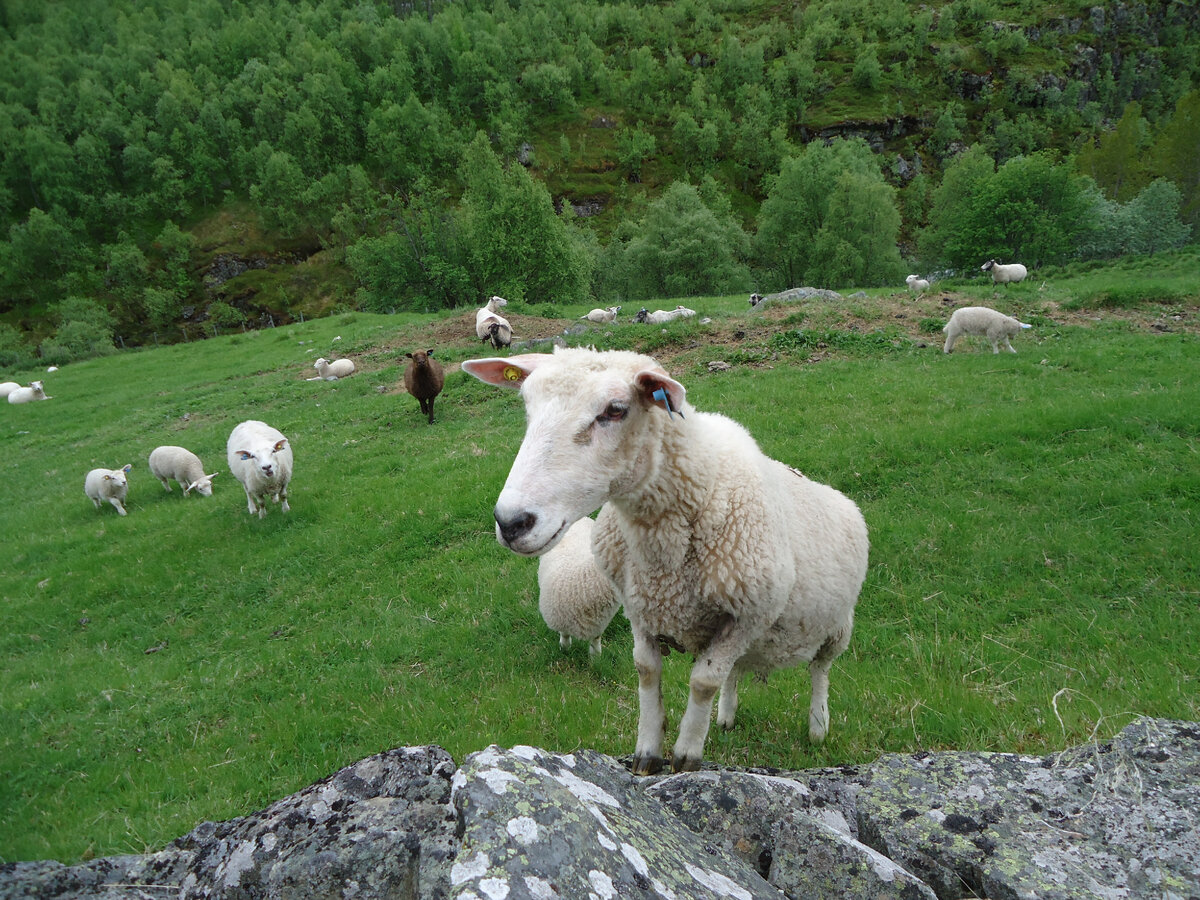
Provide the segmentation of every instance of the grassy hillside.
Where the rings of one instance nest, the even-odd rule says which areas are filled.
[[[536,563],[505,552],[492,537],[491,509],[524,431],[520,397],[469,380],[454,364],[481,353],[466,316],[348,314],[297,325],[93,360],[45,376],[52,401],[0,408],[4,508],[0,695],[0,861],[52,857],[68,861],[159,846],[198,824],[254,810],[359,758],[392,746],[439,743],[458,759],[493,742],[630,754],[636,725],[636,684],[627,625],[618,615],[594,667],[581,644],[564,653],[537,614]],[[1200,537],[1198,334],[1200,303],[1194,285],[1164,304],[1129,298],[1147,273],[1107,269],[997,290],[961,285],[914,300],[895,292],[749,312],[742,296],[687,301],[713,323],[592,328],[572,341],[652,350],[687,387],[695,407],[728,414],[747,426],[768,453],[845,492],[862,506],[872,532],[872,559],[851,647],[833,669],[830,740],[818,750],[806,744],[807,675],[801,668],[744,687],[738,728],[711,736],[706,757],[714,763],[806,767],[865,761],[883,753],[945,748],[1040,752],[1116,732],[1136,714],[1198,719],[1200,584],[1191,549]],[[289,513],[252,519],[223,459],[231,426],[248,417],[267,419],[291,438],[297,459]],[[984,300],[1036,324],[1015,341],[1019,354],[994,356],[978,340],[945,357],[936,332],[952,307]],[[218,476],[211,499],[165,493],[144,465],[151,448],[168,442],[190,446]],[[416,346],[434,346],[451,369],[432,427],[400,386],[399,357]],[[81,489],[88,468],[133,463],[128,517],[93,508]],[[672,736],[685,702],[688,661],[673,653],[664,674]],[[352,355],[361,371],[338,383],[309,382],[314,357]],[[582,308],[549,320],[513,309],[521,337],[548,336],[574,323]],[[1189,261],[1177,254],[1159,261],[1166,272]],[[1124,291],[1127,306],[1094,299]]]

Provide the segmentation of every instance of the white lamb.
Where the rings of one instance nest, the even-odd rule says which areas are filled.
[[[119,515],[123,516],[127,514],[124,504],[128,488],[127,476],[131,469],[131,463],[119,469],[96,468],[88,472],[85,478],[85,494],[94,504],[97,509],[101,508],[103,502],[108,502],[116,509]]]
[[[620,605],[610,583],[598,567],[592,553],[593,519],[585,516],[572,525],[559,543],[540,558],[538,572],[539,610],[548,627],[560,634],[560,646],[566,650],[573,638],[589,642],[589,655],[593,660],[601,653],[601,637]]]
[[[993,284],[1010,283],[1020,283],[1027,275],[1027,268],[1020,263],[1000,264],[993,259],[981,265],[981,270],[991,272]]]
[[[943,329],[946,335],[944,353],[950,353],[957,339],[964,334],[985,336],[991,344],[994,354],[999,354],[999,344],[1001,340],[1009,351],[1015,353],[1009,338],[1032,326],[990,308],[977,306],[960,308],[953,313]]]
[[[245,489],[250,514],[265,518],[267,497],[280,504],[285,514],[290,508],[287,499],[287,490],[293,471],[293,454],[290,444],[281,432],[261,421],[247,420],[235,426],[227,442],[227,459],[230,470]]]
[[[573,523],[601,505],[592,544],[600,568],[610,579],[632,625],[640,711],[633,772],[647,775],[662,768],[665,714],[661,692],[662,655],[668,647],[694,654],[689,699],[671,761],[678,772],[700,766],[715,695],[720,691],[717,720],[725,729],[734,725],[739,677],[808,662],[812,685],[808,737],[818,744],[827,734],[829,669],[850,640],[854,608],[867,568],[868,536],[860,511],[847,497],[764,455],[744,428],[721,415],[696,412],[686,401],[685,390],[651,358],[630,352],[559,349],[554,353],[465,361],[462,369],[489,384],[520,387],[527,411],[527,432],[494,510],[498,541],[520,555],[539,555],[551,549]]]
[[[329,361],[324,358],[320,358],[313,364],[321,379],[328,381],[336,380],[353,374],[356,366],[352,360],[345,358]]]
[[[641,309],[635,318],[636,322],[654,325],[663,324],[682,318],[692,317],[696,315],[696,311],[680,305],[673,310],[657,310],[649,313],[645,308]]]
[[[12,391],[16,390],[21,386],[16,382],[4,382],[0,384],[0,397],[6,398],[10,395]]]
[[[39,381],[34,381],[24,388],[19,386],[9,392],[7,396],[8,402],[12,404],[21,404],[36,401],[53,399],[45,394],[44,389],[43,382]]]
[[[149,456],[148,462],[151,473],[160,480],[165,490],[171,491],[170,479],[177,481],[186,497],[192,489],[202,496],[212,496],[212,480],[220,473],[204,474],[200,458],[186,448],[172,445],[164,445],[155,448]]]
[[[598,324],[615,323],[619,311],[622,306],[613,306],[601,309],[597,308],[592,310],[588,313],[580,318]]]
[[[499,309],[507,305],[507,301],[503,297],[495,296],[490,297],[488,303],[476,312],[476,336],[481,341],[490,341],[495,349],[511,344],[512,336],[512,329],[510,323],[503,317],[499,315]]]
[[[916,274],[910,274],[906,279],[906,283],[910,291],[919,295],[929,288],[930,284],[928,280],[919,278]]]

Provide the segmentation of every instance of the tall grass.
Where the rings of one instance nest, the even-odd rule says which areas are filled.
[[[536,563],[502,551],[492,535],[491,510],[524,430],[520,397],[450,373],[433,427],[399,387],[398,343],[425,344],[430,317],[351,314],[276,330],[88,361],[46,377],[52,402],[0,408],[3,516],[0,655],[0,859],[76,859],[157,847],[201,822],[246,813],[371,753],[396,745],[441,744],[458,759],[493,742],[628,754],[635,737],[636,696],[627,625],[618,615],[594,667],[581,644],[564,653],[537,613]],[[1194,337],[1102,325],[1022,335],[1019,356],[863,345],[810,366],[801,347],[779,347],[772,368],[709,373],[704,363],[730,348],[696,348],[674,368],[697,408],[727,413],[748,426],[767,452],[846,492],[862,506],[872,532],[872,557],[853,642],[833,671],[831,737],[821,749],[805,743],[808,679],[802,668],[744,688],[737,729],[712,735],[706,753],[714,762],[795,768],[866,761],[884,752],[950,748],[1039,752],[1115,732],[1137,714],[1197,719],[1200,570],[1195,564],[1200,500],[1198,344]],[[248,516],[242,491],[226,470],[210,499],[166,494],[144,466],[154,445],[178,442],[200,454],[208,471],[224,470],[224,441],[234,423],[263,417],[290,436],[297,460],[289,515]],[[81,489],[88,468],[133,463],[127,518],[93,508]],[[334,350],[362,360],[362,372],[338,383],[308,382],[313,357]],[[672,724],[683,711],[688,660],[671,654],[663,681]],[[438,351],[450,362],[482,353],[467,339]],[[716,316],[742,316],[744,296],[711,303]],[[601,344],[637,342],[619,328],[589,336]],[[690,325],[665,336],[677,348]]]

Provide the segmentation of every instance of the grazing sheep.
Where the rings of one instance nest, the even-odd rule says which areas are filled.
[[[503,298],[498,296],[492,296],[486,305],[478,310],[476,316],[476,335],[480,341],[490,341],[495,349],[510,345],[512,338],[512,329],[508,321],[498,313],[499,308],[507,305],[507,301]]]
[[[4,382],[0,384],[0,397],[7,398],[12,392],[20,387],[19,383],[15,382]]]
[[[320,358],[313,364],[321,379],[329,381],[350,376],[355,372],[355,365],[352,360],[345,358],[329,361],[324,358]]]
[[[991,344],[994,354],[999,354],[999,343],[1002,341],[1010,352],[1016,353],[1010,342],[1010,337],[1031,326],[989,308],[976,306],[956,309],[942,330],[946,333],[944,353],[950,353],[957,339],[964,334],[985,336]]]
[[[192,489],[202,496],[212,496],[212,480],[220,473],[205,474],[200,458],[185,448],[173,445],[163,445],[155,448],[148,457],[149,470],[162,484],[165,490],[171,492],[170,479],[177,481],[186,497]]]
[[[611,585],[598,567],[592,553],[592,538],[595,521],[585,516],[571,526],[560,542],[540,558],[538,572],[539,610],[547,626],[560,635],[560,646],[566,650],[573,638],[588,641],[590,658],[595,659],[601,653],[601,637],[620,605]]]
[[[1000,264],[993,259],[981,265],[981,270],[991,272],[993,284],[1010,283],[1020,283],[1027,275],[1027,268],[1020,263]]]
[[[462,369],[489,384],[519,387],[527,407],[527,432],[494,510],[498,540],[516,553],[533,557],[550,550],[574,522],[602,505],[592,540],[596,559],[623,604],[632,627],[640,711],[633,771],[639,775],[659,771],[663,762],[664,710],[661,692],[662,656],[668,647],[694,654],[689,700],[671,761],[678,772],[700,766],[715,695],[720,692],[717,720],[725,729],[734,725],[739,677],[807,662],[812,679],[809,739],[819,744],[827,733],[829,669],[850,640],[854,608],[867,568],[868,536],[860,511],[847,497],[764,455],[744,428],[724,416],[695,411],[686,401],[685,390],[651,358],[630,352],[560,349],[553,353],[465,361]]]
[[[127,514],[124,504],[128,488],[127,475],[131,469],[131,463],[119,469],[96,468],[88,472],[85,478],[85,494],[94,504],[97,509],[101,508],[103,502],[108,502],[116,509],[119,515],[123,516]]]
[[[418,400],[421,412],[427,414],[429,425],[434,422],[433,406],[435,398],[440,394],[444,384],[444,372],[439,362],[433,358],[434,349],[427,349],[405,354],[409,360],[404,373],[404,383],[407,391]]]
[[[919,295],[929,288],[930,284],[928,280],[919,278],[916,274],[910,274],[905,280],[910,291]]]
[[[26,387],[17,387],[9,392],[7,395],[8,402],[14,404],[21,404],[36,401],[53,399],[45,394],[44,389],[43,382],[39,381],[33,381]]]
[[[579,318],[599,324],[615,323],[617,315],[622,306],[613,306],[602,309],[594,309]]]
[[[635,322],[644,323],[653,325],[664,324],[677,319],[692,317],[696,315],[695,311],[680,305],[673,310],[658,310],[650,313],[646,308],[642,308],[635,318]]]
[[[267,497],[280,503],[283,512],[288,512],[287,490],[293,471],[293,453],[289,442],[281,432],[261,421],[247,420],[234,427],[227,442],[227,459],[230,470],[245,489],[250,514],[265,518]]]

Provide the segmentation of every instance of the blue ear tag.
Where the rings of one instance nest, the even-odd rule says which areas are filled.
[[[669,415],[672,420],[674,415],[677,411],[673,409],[670,402],[669,397],[664,389],[661,388],[653,392],[652,397],[663,404]],[[681,418],[684,418],[682,411],[678,411]]]

